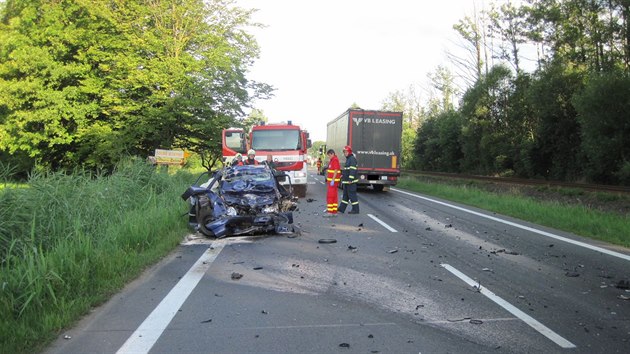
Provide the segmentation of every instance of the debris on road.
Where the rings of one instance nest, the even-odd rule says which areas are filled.
[[[494,272],[493,271],[493,270],[489,268],[483,268],[482,271]]]
[[[580,274],[575,272],[567,272],[566,271],[565,276],[570,277],[579,277]]]
[[[616,288],[620,289],[624,289],[626,290],[630,289],[630,281],[626,280],[621,280],[617,283]]]
[[[68,340],[72,338],[72,337],[68,335],[64,335],[64,339]]]
[[[330,244],[335,243],[338,241],[335,239],[320,239],[318,242],[318,243],[323,244]]]
[[[619,295],[618,298],[622,300],[630,300],[630,296],[623,295]]]
[[[201,321],[200,323],[208,323],[212,322],[212,319],[208,319],[208,320]]]
[[[268,314],[268,311],[264,310],[262,310],[261,313],[264,314]]]
[[[357,247],[355,246],[349,245],[348,247],[348,251],[349,250],[353,252],[356,252],[357,251]]]
[[[261,266],[257,266],[259,267],[254,267],[253,270],[260,270],[264,268]]]
[[[398,250],[396,249],[392,249],[394,250],[389,250],[388,253],[393,254],[398,252]]]
[[[244,275],[236,272],[233,272],[231,275],[231,279],[234,280],[238,280],[242,278],[243,276]]]
[[[338,347],[346,348],[350,348],[350,344],[346,343],[342,343],[338,345],[340,346]]]
[[[469,323],[474,324],[483,324],[483,322],[484,321],[480,320],[471,319],[469,322]]]
[[[365,224],[361,223],[357,226],[359,227],[363,227],[364,225]]]
[[[489,252],[495,255],[499,253],[504,253],[510,255],[519,255],[519,253],[514,251],[506,251],[505,249],[502,249],[498,250]]]
[[[461,322],[467,320],[472,320],[472,318],[470,317],[463,317],[465,318],[457,319],[447,319],[448,322]]]
[[[316,200],[311,198],[307,198],[306,201],[309,203],[316,201]]]

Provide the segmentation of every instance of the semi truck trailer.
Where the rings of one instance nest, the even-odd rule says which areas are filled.
[[[370,186],[377,191],[383,191],[385,186],[392,186],[396,184],[400,173],[400,163],[403,117],[402,112],[397,112],[356,109],[349,109],[327,124],[326,148],[335,150],[343,167],[344,159],[342,152],[345,146],[350,146],[358,162],[358,186]]]

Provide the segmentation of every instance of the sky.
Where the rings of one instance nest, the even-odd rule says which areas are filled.
[[[312,141],[326,140],[326,123],[340,115],[354,103],[365,109],[380,109],[384,100],[395,91],[407,91],[411,85],[426,86],[428,74],[435,72],[439,65],[450,66],[446,53],[457,50],[462,41],[452,26],[466,16],[472,16],[483,1],[463,0],[422,1],[418,0],[327,0],[307,1],[285,0],[237,0],[237,6],[248,9],[259,9],[252,16],[252,21],[264,24],[265,28],[249,28],[260,46],[260,57],[250,69],[249,79],[270,84],[276,89],[273,98],[254,102],[255,108],[261,109],[270,122],[291,121],[308,130]]]

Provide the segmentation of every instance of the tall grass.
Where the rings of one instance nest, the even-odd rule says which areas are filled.
[[[62,329],[77,320],[93,306],[103,302],[126,283],[177,245],[186,231],[186,222],[181,216],[185,208],[179,196],[191,182],[192,177],[184,171],[174,175],[159,172],[142,161],[130,160],[119,165],[112,175],[94,175],[84,172],[31,175],[27,188],[6,188],[0,191],[0,351],[7,353],[23,353],[34,352],[42,348]]]
[[[488,192],[472,185],[459,184],[455,185],[436,183],[430,183],[409,177],[399,179],[399,187],[481,208],[553,228],[562,230],[593,239],[627,247],[630,247],[630,217],[617,214],[607,213],[601,211],[580,206],[573,206],[555,202],[545,202],[522,196],[511,194],[505,195]]]

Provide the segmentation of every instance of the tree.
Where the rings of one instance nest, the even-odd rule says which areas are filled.
[[[526,19],[524,13],[524,9],[515,7],[511,2],[506,4],[502,4],[499,8],[490,10],[489,15],[489,36],[498,39],[502,42],[498,47],[499,51],[497,57],[510,63],[516,72],[521,72],[520,61],[520,45],[527,41],[526,32]]]
[[[530,89],[529,98],[535,118],[534,144],[532,154],[535,175],[557,180],[577,180],[582,173],[582,161],[580,157],[581,133],[576,111],[572,103],[572,96],[583,88],[585,73],[565,66],[561,63],[554,63],[546,66],[546,70],[538,72],[535,76]]]
[[[463,157],[460,134],[462,130],[462,118],[460,114],[453,110],[448,110],[429,117],[425,121],[418,129],[415,143],[416,165],[419,169],[429,171],[452,172],[461,172],[461,160]]]
[[[453,53],[448,53],[450,60],[455,64],[458,69],[458,73],[464,80],[467,84],[471,85],[483,75],[488,73],[489,60],[487,50],[486,35],[485,31],[487,18],[482,10],[480,13],[475,12],[472,18],[467,16],[454,25],[453,29],[458,32],[464,41],[461,46],[466,53],[467,57],[461,57]]]
[[[412,168],[414,161],[414,149],[413,145],[415,140],[416,131],[424,118],[424,113],[421,104],[421,99],[414,86],[410,86],[406,92],[398,91],[392,93],[382,102],[382,109],[392,111],[403,112],[403,125],[401,147],[401,165],[405,168]]]
[[[251,13],[233,6],[230,0],[144,0],[130,1],[46,0],[30,1],[8,0],[2,15],[0,31],[0,120],[0,149],[11,154],[24,153],[38,163],[54,169],[81,165],[96,168],[110,168],[125,154],[148,155],[156,148],[185,148],[195,152],[216,154],[221,128],[233,125],[253,99],[268,97],[272,87],[248,80],[245,75],[248,67],[258,55],[258,48],[252,37],[245,32]]]
[[[593,76],[588,81],[584,90],[576,94],[572,101],[577,111],[577,118],[581,126],[582,148],[588,159],[586,166],[586,173],[590,180],[602,183],[610,183],[630,185],[630,119],[630,76],[622,72],[612,72]]]

